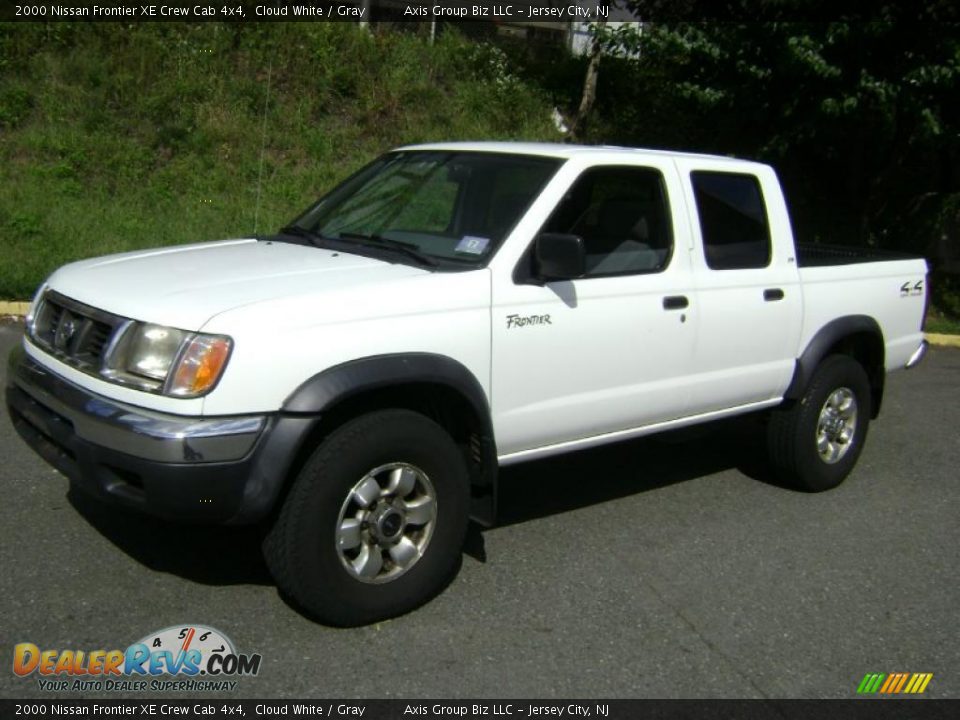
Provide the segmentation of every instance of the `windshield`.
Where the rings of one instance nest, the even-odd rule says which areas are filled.
[[[386,251],[402,250],[408,255],[422,255],[434,265],[483,265],[494,252],[559,166],[559,159],[506,154],[432,151],[402,151],[384,155],[334,189],[285,229],[306,231],[320,240],[331,239],[354,243],[366,249],[381,248]]]

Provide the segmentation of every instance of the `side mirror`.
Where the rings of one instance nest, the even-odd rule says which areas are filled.
[[[585,251],[583,239],[577,235],[557,233],[542,233],[535,240],[534,254],[536,275],[545,281],[577,279],[583,276],[585,272]]]

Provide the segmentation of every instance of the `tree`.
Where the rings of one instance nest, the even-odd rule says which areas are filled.
[[[567,133],[567,139],[575,141],[581,139],[589,115],[595,103],[600,62],[604,53],[605,43],[605,27],[608,20],[605,18],[591,25],[591,47],[580,101],[577,111],[571,119]]]
[[[644,27],[640,58],[607,70],[604,80],[616,74],[623,80],[599,87],[598,115],[603,118],[603,140],[645,145],[663,145],[754,157],[776,164],[789,190],[793,212],[804,237],[836,242],[856,242],[926,251],[932,238],[920,243],[909,227],[919,211],[935,214],[960,188],[957,159],[960,152],[960,35],[957,24],[903,22],[893,7],[879,6],[875,18],[860,21],[806,22],[650,23]]]

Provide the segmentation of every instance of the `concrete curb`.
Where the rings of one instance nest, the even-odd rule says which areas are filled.
[[[21,317],[27,314],[30,302],[26,301],[0,301],[0,316],[16,316]],[[960,335],[952,335],[933,333],[926,333],[925,336],[930,344],[937,346],[960,347]]]
[[[15,301],[16,302],[6,301],[0,301],[0,316],[25,316],[29,308],[29,302]]]
[[[932,333],[926,333],[925,336],[928,341],[931,345],[954,347],[960,348],[960,335],[952,335]]]

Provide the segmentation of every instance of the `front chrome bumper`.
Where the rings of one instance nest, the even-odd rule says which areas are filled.
[[[20,346],[10,354],[6,383],[6,404],[13,426],[29,446],[76,485],[102,499],[165,518],[214,523],[249,523],[263,517],[275,502],[291,464],[304,438],[319,418],[303,416],[263,415],[213,418],[188,417],[149,411],[104,398],[73,384],[35,362]]]

